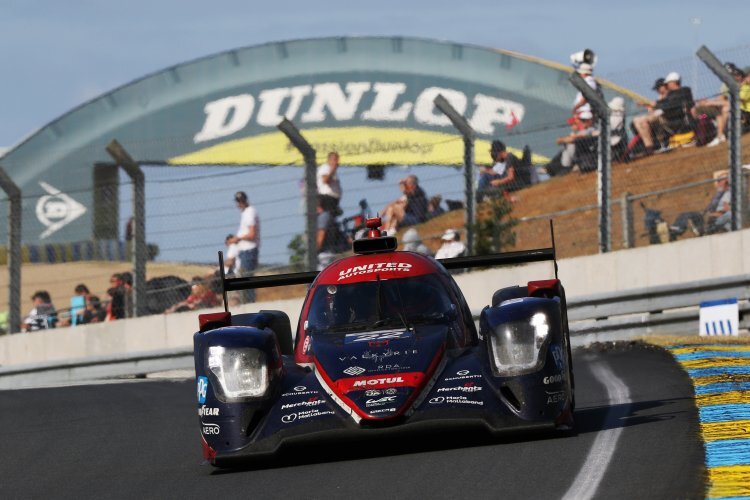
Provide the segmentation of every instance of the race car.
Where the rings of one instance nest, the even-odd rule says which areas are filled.
[[[478,331],[466,300],[448,270],[552,260],[556,266],[554,243],[550,248],[439,261],[421,254],[397,250],[396,237],[381,234],[379,217],[367,221],[367,235],[353,242],[353,255],[334,262],[320,272],[223,279],[225,312],[199,315],[200,330],[193,336],[198,408],[203,457],[217,467],[236,467],[248,459],[272,456],[289,444],[302,445],[330,440],[407,434],[411,431],[478,426],[494,434],[534,429],[570,429],[573,425],[574,396],[572,366],[564,289],[557,278],[498,289],[491,295],[491,303],[481,311]],[[226,308],[227,291],[310,282],[293,340],[289,318],[284,312],[267,310],[233,316]]]

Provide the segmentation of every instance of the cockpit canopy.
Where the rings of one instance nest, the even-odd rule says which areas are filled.
[[[307,330],[319,333],[368,330],[383,327],[410,327],[417,324],[443,322],[455,318],[456,308],[437,274],[426,274],[420,276],[385,279],[378,279],[345,284],[320,284],[315,290],[307,317]]]

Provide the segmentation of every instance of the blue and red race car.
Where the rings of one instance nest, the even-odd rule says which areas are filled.
[[[557,278],[498,289],[481,313],[478,332],[472,314],[449,270],[554,260],[554,248],[438,261],[417,253],[396,251],[396,238],[379,233],[380,219],[368,219],[369,234],[353,243],[354,255],[334,262],[321,272],[264,277],[222,278],[226,303],[226,291],[310,282],[293,341],[289,317],[280,310],[231,315],[229,311],[200,315],[200,331],[193,336],[199,418],[204,457],[217,467],[233,467],[249,458],[273,455],[285,445],[340,438],[374,436],[461,426],[479,426],[493,433],[539,428],[571,428],[574,402],[571,356],[564,290]]]

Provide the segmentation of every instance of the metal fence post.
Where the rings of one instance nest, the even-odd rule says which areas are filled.
[[[741,170],[742,159],[741,154],[741,114],[739,94],[740,86],[731,74],[724,67],[720,60],[705,46],[701,46],[696,54],[706,65],[728,88],[730,105],[730,118],[728,122],[729,130],[729,142],[728,159],[730,174],[731,204],[731,230],[738,230],[742,228],[743,196],[743,186]]]
[[[20,331],[21,316],[20,305],[21,281],[21,247],[22,209],[21,190],[1,167],[0,170],[0,186],[9,198],[8,243],[9,298],[8,303],[8,333],[16,333]]]
[[[317,198],[318,194],[317,190],[316,171],[317,167],[316,162],[316,151],[301,134],[299,130],[290,120],[285,118],[277,127],[281,132],[285,134],[290,141],[300,152],[303,156],[305,164],[306,222],[307,244],[307,266],[308,270],[313,270],[317,269],[317,244],[316,240],[317,228]]]
[[[628,192],[624,192],[622,196],[620,204],[621,206],[621,215],[623,244],[624,248],[634,248],[635,244],[635,234],[633,222],[633,208],[632,201],[630,198],[631,194]]]
[[[474,142],[476,135],[474,131],[465,118],[455,110],[447,100],[440,94],[433,101],[435,106],[448,117],[454,126],[461,134],[463,138],[464,148],[464,156],[465,198],[466,202],[465,213],[466,241],[469,255],[474,255],[474,227],[476,219],[475,166]]]
[[[125,171],[133,182],[133,194],[134,212],[133,235],[134,246],[133,257],[134,276],[133,285],[134,313],[137,318],[146,314],[146,270],[147,250],[145,234],[145,175],[138,164],[114,138],[105,148],[110,155]]]
[[[596,111],[599,117],[599,124],[600,128],[598,154],[598,195],[599,217],[599,248],[601,253],[611,252],[611,158],[610,135],[610,109],[602,97],[593,89],[586,82],[577,72],[572,72],[570,79],[573,86],[581,92],[588,102]]]

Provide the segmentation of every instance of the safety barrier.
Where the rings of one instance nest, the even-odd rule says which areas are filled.
[[[702,301],[734,297],[739,300],[740,328],[748,329],[750,323],[750,273],[745,275],[696,281],[679,285],[660,286],[579,297],[568,302],[568,312],[573,346],[587,345],[592,342],[622,340],[657,334],[684,334],[690,331],[698,333],[699,305]],[[188,347],[102,356],[75,360],[28,364],[0,368],[0,389],[14,389],[122,376],[142,376],[149,373],[177,369],[193,369],[192,350]],[[480,310],[472,312],[477,320]]]

